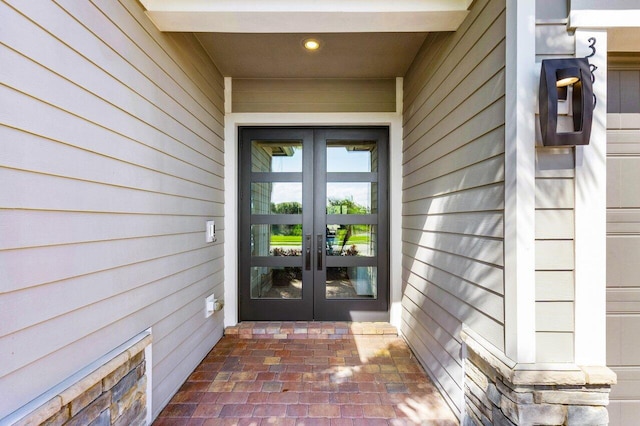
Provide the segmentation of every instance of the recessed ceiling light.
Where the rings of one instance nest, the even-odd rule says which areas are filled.
[[[320,48],[320,44],[319,40],[311,38],[303,40],[303,45],[307,50],[312,51],[318,50]]]

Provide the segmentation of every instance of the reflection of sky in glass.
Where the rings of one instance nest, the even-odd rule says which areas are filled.
[[[329,146],[327,149],[327,172],[371,172],[371,151],[349,151],[343,146],[337,146],[333,147]]]
[[[271,170],[273,172],[302,172],[302,149],[299,147],[292,147],[295,153],[291,156],[278,156],[272,157],[271,163],[272,161]]]
[[[271,202],[277,204],[285,202],[295,202],[302,203],[302,183],[278,182],[273,182],[272,187]]]

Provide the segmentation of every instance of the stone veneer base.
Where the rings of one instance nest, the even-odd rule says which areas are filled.
[[[116,354],[102,365],[61,392],[57,393],[44,403],[11,424],[16,426],[45,425],[49,426],[58,425],[78,426],[82,425],[103,426],[134,426],[147,424],[147,384],[145,348],[151,344],[151,335],[147,336]]]
[[[615,374],[606,367],[582,367],[567,365],[566,369],[546,369],[540,365],[517,365],[492,354],[468,332],[462,331],[462,337],[466,348],[464,385],[465,403],[464,425],[498,425],[502,426],[523,425],[608,425],[608,415],[607,408],[611,386],[616,382]]]

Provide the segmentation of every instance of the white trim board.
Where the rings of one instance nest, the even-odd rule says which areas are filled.
[[[571,10],[568,22],[568,27],[573,29],[580,28],[598,28],[602,29],[624,27],[638,27],[640,20],[640,6],[638,9],[614,10]]]
[[[537,86],[535,56],[535,0],[507,0],[506,91],[505,144],[505,233],[504,241],[505,309],[505,354],[516,363],[533,363],[536,357],[535,336],[535,199],[532,195],[535,191],[535,120]]]
[[[147,15],[161,31],[212,32],[243,33],[300,33],[304,34],[358,32],[416,32],[455,31],[468,14],[469,0],[399,0],[389,1],[327,0],[320,2],[312,0],[279,0],[271,1],[239,0],[142,0]],[[391,13],[394,19],[388,19]]]
[[[358,125],[377,126],[382,125],[389,126],[390,163],[389,167],[390,215],[390,300],[391,322],[395,327],[400,327],[401,279],[401,225],[402,205],[400,201],[402,192],[402,113],[397,111],[393,113],[230,113],[225,116],[225,232],[226,236],[224,244],[225,258],[225,279],[224,283],[225,299],[225,327],[236,325],[238,321],[238,267],[237,258],[238,248],[236,235],[238,231],[238,179],[237,175],[238,151],[238,127],[243,126],[293,126],[297,125],[320,126],[336,125],[341,126]],[[403,79],[399,79],[400,97]]]
[[[588,60],[597,66],[596,77],[593,88],[597,101],[593,116],[590,144],[586,146],[580,146],[575,149],[575,311],[575,362],[579,365],[606,365],[606,173],[607,115],[606,111],[607,53],[607,30],[586,30],[577,29],[576,34],[576,57],[583,57],[592,53],[589,38],[596,38],[596,54]]]

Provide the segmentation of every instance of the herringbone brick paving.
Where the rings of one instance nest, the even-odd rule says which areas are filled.
[[[457,420],[433,384],[416,361],[403,339],[395,335],[382,333],[389,330],[388,324],[367,329],[371,334],[364,334],[359,324],[337,323],[322,323],[325,333],[316,333],[318,323],[303,324],[275,323],[257,323],[237,330],[254,330],[225,336],[195,370],[155,421],[155,426],[264,425],[458,425]]]

